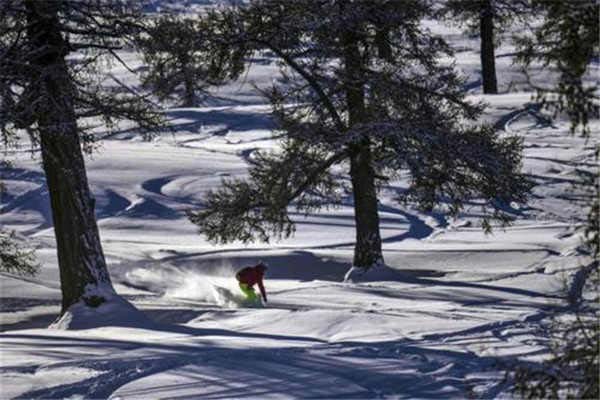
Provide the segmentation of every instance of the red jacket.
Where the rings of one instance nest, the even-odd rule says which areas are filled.
[[[265,267],[259,264],[259,265],[252,267],[246,267],[239,271],[236,275],[237,280],[241,283],[247,284],[250,288],[257,284],[260,290],[262,296],[265,302],[267,301],[265,289],[263,285],[263,279],[264,275]]]

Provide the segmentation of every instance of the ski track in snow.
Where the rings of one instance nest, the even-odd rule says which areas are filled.
[[[580,241],[567,227],[584,217],[575,193],[568,193],[577,171],[593,169],[592,146],[580,138],[569,136],[566,121],[550,121],[531,101],[531,93],[508,93],[496,96],[479,96],[477,43],[438,25],[461,53],[458,64],[470,78],[467,91],[491,104],[484,117],[502,134],[524,137],[524,170],[536,183],[529,205],[505,207],[516,218],[515,225],[486,237],[477,225],[480,215],[476,200],[454,221],[440,212],[424,213],[393,201],[407,186],[405,177],[382,187],[379,210],[386,263],[393,268],[383,279],[348,284],[341,281],[351,262],[354,234],[351,203],[309,215],[289,213],[297,223],[296,237],[268,244],[213,246],[185,219],[185,210],[200,208],[204,192],[217,186],[222,178],[244,177],[255,152],[277,149],[267,105],[261,103],[247,82],[219,88],[211,106],[167,111],[174,130],[145,143],[131,128],[104,138],[101,149],[87,163],[104,248],[117,291],[156,321],[153,328],[112,327],[68,332],[45,329],[60,309],[60,291],[48,196],[39,162],[26,151],[12,151],[14,168],[0,170],[9,191],[1,199],[0,224],[31,238],[43,266],[39,276],[31,279],[1,273],[2,294],[0,348],[1,353],[0,382],[3,397],[16,398],[289,398],[311,397],[324,398],[511,398],[505,374],[520,365],[536,364],[544,357],[543,346],[549,340],[544,329],[548,316],[565,308],[564,290],[580,260],[572,250]],[[261,259],[269,262],[267,308],[240,307],[234,271]],[[519,75],[511,60],[509,48],[497,58],[502,91],[509,87],[502,79]],[[248,74],[260,85],[272,81],[275,66],[267,59]],[[116,66],[114,76],[134,87],[137,82]],[[594,120],[593,138],[597,142],[599,129]],[[135,55],[124,54],[124,59],[136,63]],[[197,0],[194,4],[201,7],[209,0]]]
[[[178,345],[177,340],[139,343],[132,341],[49,337],[8,333],[4,338],[4,342],[32,339],[39,341],[46,347],[75,346],[100,348],[109,353],[117,353],[118,356],[81,356],[75,361],[63,361],[20,369],[3,368],[2,375],[13,379],[40,376],[49,371],[74,369],[94,371],[89,378],[71,383],[52,385],[22,393],[18,398],[62,398],[76,396],[87,398],[154,398],[167,396],[174,391],[185,398],[235,398],[239,397],[266,398],[283,393],[291,397],[324,397],[354,398],[377,397],[403,393],[403,397],[458,396],[466,389],[489,383],[486,375],[477,376],[482,367],[492,367],[503,359],[469,353],[423,348],[416,343],[386,342],[365,344],[349,343],[326,345],[322,344],[289,348],[226,349],[212,348],[202,343],[195,345]],[[200,331],[195,334],[210,339],[204,332]],[[283,334],[278,340],[289,341]]]

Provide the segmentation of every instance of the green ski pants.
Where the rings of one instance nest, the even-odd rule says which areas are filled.
[[[259,299],[257,294],[256,293],[253,288],[244,283],[239,282],[239,286],[240,288],[245,295],[248,300],[252,301],[256,301]]]

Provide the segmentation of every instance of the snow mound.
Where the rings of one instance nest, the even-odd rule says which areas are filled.
[[[114,293],[110,294],[103,294],[105,301],[95,307],[87,304],[82,300],[74,304],[61,316],[53,323],[49,327],[50,329],[65,330],[80,330],[112,326],[125,327],[152,328],[155,324],[142,312],[122,297]]]

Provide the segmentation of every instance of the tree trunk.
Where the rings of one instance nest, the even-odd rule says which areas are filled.
[[[481,53],[480,51],[482,69],[483,91],[486,94],[498,94],[495,63],[494,29],[493,9],[490,0],[484,0],[480,18]]]
[[[382,247],[379,228],[378,206],[375,182],[375,174],[371,164],[372,160],[370,145],[367,141],[358,148],[356,152],[351,158],[351,167],[350,172],[353,189],[355,218],[356,224],[356,241],[354,255],[353,265],[357,267],[368,268],[383,262]]]
[[[351,167],[350,172],[353,189],[356,230],[356,240],[353,265],[357,267],[368,268],[383,262],[379,224],[377,197],[375,182],[375,172],[372,165],[371,145],[369,140],[367,138],[352,146]],[[348,111],[348,124],[350,128],[366,120],[364,85],[362,73],[362,60],[358,44],[357,27],[350,27],[342,36],[344,48],[345,88],[346,100]]]
[[[196,104],[196,97],[195,88],[192,76],[186,72],[184,72],[185,76],[184,83],[184,102],[183,107],[194,107]]]
[[[36,52],[31,61],[33,74],[31,85],[37,85],[40,95],[40,100],[34,110],[39,130],[43,164],[50,196],[59,265],[62,295],[62,314],[74,303],[83,300],[90,306],[96,306],[105,301],[101,294],[113,292],[102,249],[94,212],[94,200],[89,190],[73,104],[74,90],[65,60],[70,48],[61,33],[58,15],[59,2],[28,0],[26,4],[28,21],[28,41]]]
[[[377,53],[378,57],[387,61],[392,61],[392,49],[388,39],[389,35],[388,29],[377,29],[375,36],[375,42],[377,49]]]

